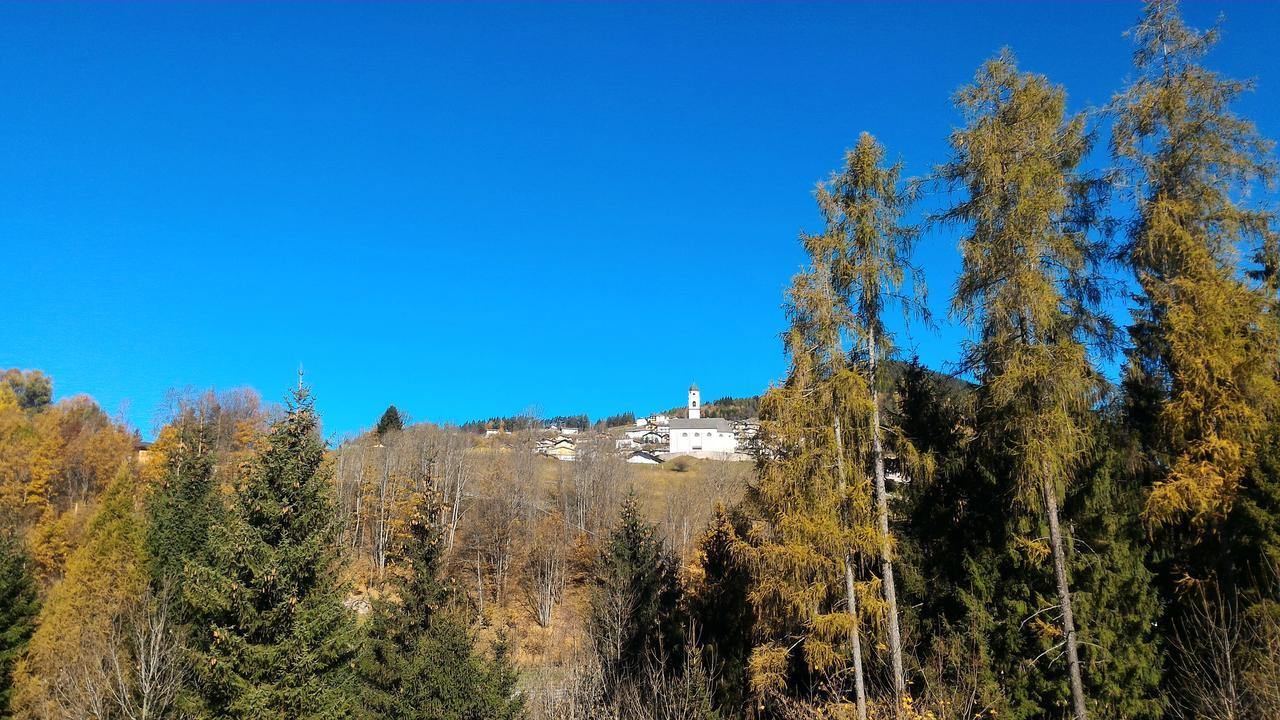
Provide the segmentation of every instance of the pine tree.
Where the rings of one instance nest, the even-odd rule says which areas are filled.
[[[1125,441],[1108,435],[1119,435],[1113,412],[1105,412],[1095,424],[1097,450],[1078,474],[1088,482],[1078,484],[1065,503],[1065,512],[1074,519],[1074,540],[1087,551],[1076,554],[1072,571],[1078,616],[1087,619],[1089,641],[1096,646],[1090,658],[1090,674],[1086,677],[1088,694],[1096,702],[1095,716],[1127,720],[1161,717],[1167,705],[1159,693],[1163,677],[1161,640],[1158,633],[1162,609],[1149,563],[1149,542],[1139,519],[1144,490],[1133,472],[1126,472]]]
[[[1123,252],[1139,284],[1126,377],[1131,421],[1142,438],[1154,481],[1144,512],[1149,524],[1172,531],[1164,539],[1174,544],[1170,569],[1186,583],[1200,583],[1217,576],[1230,589],[1233,573],[1230,540],[1223,535],[1224,524],[1237,503],[1280,397],[1276,374],[1280,345],[1277,334],[1276,289],[1280,242],[1273,213],[1249,207],[1242,200],[1253,186],[1275,178],[1273,144],[1259,136],[1253,124],[1232,112],[1231,106],[1250,85],[1221,77],[1198,63],[1217,40],[1217,31],[1199,32],[1182,23],[1176,0],[1151,0],[1132,34],[1136,42],[1134,79],[1114,101],[1113,153],[1131,175],[1138,208]],[[1253,246],[1253,267],[1244,268],[1239,249]]]
[[[264,446],[242,474],[226,520],[212,527],[201,557],[185,569],[184,602],[192,609],[200,713],[210,717],[255,718],[339,718],[352,716],[348,666],[354,651],[352,619],[341,603],[335,576],[335,516],[331,500],[331,475],[310,392],[301,387],[292,394],[285,416],[273,425]]]
[[[214,487],[213,476],[215,459],[212,428],[200,418],[188,413],[163,429],[153,448],[162,448],[164,470],[158,487],[154,489],[148,503],[147,546],[151,564],[152,584],[159,590],[168,589],[181,583],[185,564],[200,555],[207,544],[209,532],[221,509]]]
[[[10,710],[14,666],[28,643],[35,629],[35,620],[39,607],[32,561],[17,541],[6,532],[0,530],[0,718],[11,717]]]
[[[403,429],[403,419],[397,408],[391,404],[380,418],[374,430],[376,435],[381,436],[389,432],[396,432]]]
[[[605,542],[593,570],[595,586],[591,596],[590,622],[592,636],[605,678],[607,700],[614,701],[625,686],[639,686],[643,674],[655,663],[664,671],[679,667],[684,641],[677,611],[679,591],[675,570],[676,564],[653,525],[643,520],[638,505],[638,497],[633,490],[624,498],[618,519]]]
[[[439,521],[439,502],[428,495],[421,500],[410,520],[408,537],[400,554],[396,584],[399,602],[380,600],[370,618],[357,660],[357,669],[362,685],[362,716],[371,720],[505,720],[522,716],[522,703],[515,696],[516,671],[507,659],[506,645],[499,643],[492,659],[484,658],[476,649],[454,586],[438,577],[445,544]]]
[[[717,671],[713,697],[714,705],[729,717],[736,717],[746,711],[749,695],[747,668],[755,625],[754,613],[749,596],[752,580],[751,569],[745,560],[743,547],[749,532],[749,521],[743,513],[718,506],[713,517],[701,539],[686,582],[685,600],[704,658]]]
[[[1090,439],[1082,420],[1098,383],[1079,335],[1095,325],[1087,310],[1093,297],[1088,274],[1097,251],[1084,232],[1090,214],[1088,186],[1075,171],[1088,146],[1083,119],[1065,117],[1065,93],[1039,76],[1021,73],[1008,51],[982,66],[973,84],[959,91],[956,101],[967,123],[951,135],[952,161],[940,170],[946,180],[967,190],[968,196],[944,217],[967,228],[961,243],[963,266],[952,307],[965,321],[977,327],[978,340],[967,345],[967,363],[979,374],[979,440],[1005,457],[1016,498],[1020,504],[1040,511],[1047,525],[1074,715],[1079,720],[1088,717],[1069,579],[1068,539],[1060,523],[1060,497],[1074,477]]]

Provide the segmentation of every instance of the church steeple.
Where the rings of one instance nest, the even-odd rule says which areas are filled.
[[[689,387],[688,402],[688,419],[694,419],[700,418],[700,392],[698,387],[695,382]]]

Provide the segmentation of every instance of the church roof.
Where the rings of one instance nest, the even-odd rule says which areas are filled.
[[[699,389],[696,383],[691,384],[691,385],[689,389],[691,392],[694,391],[699,391]]]
[[[673,430],[690,429],[712,429],[724,432],[733,432],[733,427],[731,422],[722,418],[697,418],[693,419],[681,418],[671,419],[669,427]]]

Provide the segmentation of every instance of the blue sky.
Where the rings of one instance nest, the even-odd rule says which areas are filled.
[[[892,4],[212,4],[1,4],[0,13],[0,249],[6,259],[0,365],[42,369],[54,376],[58,396],[88,393],[150,435],[156,408],[168,388],[254,386],[269,400],[282,397],[303,362],[330,433],[370,426],[390,402],[419,420],[464,420],[540,407],[544,413],[650,411],[682,403],[687,384],[697,380],[707,398],[758,393],[783,374],[781,292],[802,261],[795,235],[818,227],[811,192],[863,130],[873,132],[917,176],[946,158],[945,136],[958,121],[948,99],[984,59],[1008,44],[1024,66],[1066,86],[1074,109],[1105,103],[1127,75],[1131,47],[1121,33],[1138,17],[1139,3],[913,3]],[[1225,38],[1210,64],[1232,76],[1256,78],[1259,91],[1238,105],[1270,137],[1280,136],[1280,66],[1273,53],[1280,3],[1188,3],[1185,17],[1199,27],[1226,13]],[[955,361],[963,330],[944,321],[959,260],[953,231],[926,235],[919,250],[940,328],[904,331],[898,340],[935,367]]]

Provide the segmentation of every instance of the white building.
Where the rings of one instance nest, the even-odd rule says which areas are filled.
[[[732,455],[737,450],[737,439],[733,424],[729,421],[721,418],[700,418],[701,409],[700,392],[696,384],[690,387],[688,395],[688,418],[672,418],[669,423],[669,453],[702,454],[707,457],[716,454]]]
[[[628,455],[626,462],[633,464],[649,464],[653,465],[660,464],[664,461],[656,455],[642,450],[637,450]]]

